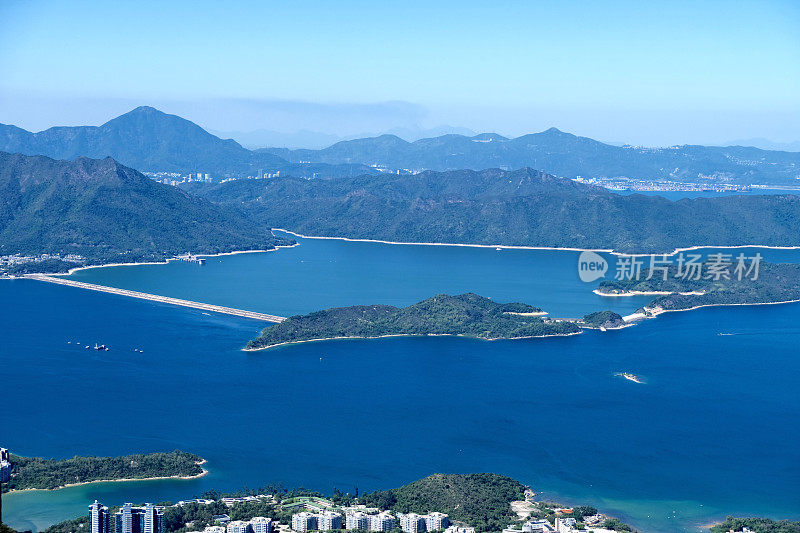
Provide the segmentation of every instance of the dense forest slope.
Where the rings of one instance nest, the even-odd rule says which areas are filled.
[[[245,207],[267,225],[313,236],[331,236],[407,242],[430,242],[612,249],[623,252],[672,252],[675,248],[696,245],[800,245],[800,197],[795,195],[737,196],[671,201],[655,196],[634,195],[622,196],[603,189],[526,168],[512,172],[495,169],[480,171],[425,172],[410,176],[384,175],[331,180],[308,180],[285,178],[266,180],[242,180],[211,186],[194,186],[187,189],[215,202]]]
[[[60,161],[41,156],[0,153],[0,255],[16,254],[35,255],[44,253],[77,254],[84,256],[91,262],[130,261],[145,259],[160,259],[184,252],[213,253],[247,249],[267,249],[287,241],[274,238],[267,228],[232,208],[215,205],[176,188],[158,183],[109,158],[102,160],[79,158],[73,161]]]
[[[555,175],[572,178],[580,176],[587,178],[620,177],[670,180],[703,183],[733,182],[747,184],[754,183],[795,184],[800,172],[800,153],[762,150],[757,148],[737,146],[721,147],[689,145],[661,148],[649,148],[609,145],[589,138],[577,136],[552,128],[546,131],[509,139],[493,133],[486,133],[472,137],[449,135],[409,142],[392,135],[343,141],[321,150],[306,150],[268,149],[272,153],[292,161],[306,161],[330,163],[359,163],[384,165],[392,169],[432,170],[481,169],[496,167],[512,169],[533,167]]]

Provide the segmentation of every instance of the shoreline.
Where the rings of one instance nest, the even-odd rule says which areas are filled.
[[[616,256],[637,257],[643,257],[655,255],[664,255],[671,256],[681,252],[705,249],[730,249],[757,248],[777,250],[800,250],[800,246],[777,246],[750,244],[744,245],[698,245],[681,248],[675,248],[671,253],[629,253],[617,252],[612,249],[596,248],[558,247],[518,245],[483,244],[452,243],[408,242],[390,241],[375,239],[306,235],[282,228],[272,228],[272,230],[284,232],[299,238],[323,240],[338,240],[350,242],[360,242],[399,245],[436,246],[486,248],[506,250],[535,250],[566,251],[608,253]]]
[[[679,292],[677,293],[669,291],[630,291],[619,293],[607,293],[603,292],[598,289],[594,289],[592,292],[597,295],[603,297],[622,297],[645,296],[663,296],[675,294],[686,296],[701,296],[705,294],[705,292],[694,291],[686,292]]]
[[[78,271],[92,269],[110,267],[132,266],[155,265],[164,265],[174,261],[182,261],[175,256],[162,261],[131,262],[129,263],[114,263],[82,266],[73,268],[66,273],[43,273],[44,275],[55,276],[68,276]],[[261,253],[274,252],[284,248],[292,248],[300,245],[296,243],[291,245],[279,245],[269,249],[237,250],[229,252],[224,252],[213,254],[195,254],[195,257],[204,258],[227,256],[252,253]]]
[[[97,264],[81,266],[72,268],[65,272],[55,272],[51,273],[45,272],[34,273],[48,276],[68,276],[82,270],[112,267],[139,266],[152,265],[165,265],[175,261],[181,261],[177,256],[173,256],[162,261],[151,261]],[[229,252],[224,252],[213,254],[193,254],[199,258],[207,258],[254,253],[261,253],[274,252],[284,248],[292,248],[300,245],[298,242],[290,245],[277,245],[270,249],[237,250]],[[17,276],[0,276],[0,280],[7,279],[7,280],[24,279],[26,275],[19,275]]]
[[[539,338],[566,337],[583,334],[581,331],[571,333],[538,335],[517,337],[506,337],[488,338],[474,337],[458,334],[429,334],[425,335],[415,334],[391,334],[376,336],[352,336],[330,337],[315,339],[308,339],[293,341],[287,341],[258,348],[242,348],[241,351],[250,352],[255,352],[262,351],[281,346],[315,342],[342,340],[366,340],[397,337],[459,337],[484,341],[513,340],[519,340]]]
[[[584,252],[607,253],[615,256],[638,257],[644,257],[658,255],[672,256],[681,252],[705,249],[736,249],[753,248],[773,250],[800,250],[800,246],[777,246],[758,244],[736,245],[697,245],[681,248],[676,248],[670,253],[625,253],[603,248],[554,247],[544,246],[456,243],[405,242],[374,239],[343,237],[306,235],[282,228],[271,228],[271,230],[283,232],[299,238],[321,240],[337,240],[349,242],[358,242],[382,244],[416,246],[435,246],[481,248],[500,250],[528,250]],[[88,265],[71,268],[66,272],[38,272],[36,273],[51,276],[68,276],[82,270],[110,267],[156,265],[162,265],[179,260],[176,256],[160,261],[153,261],[99,264]],[[196,254],[195,256],[204,258],[253,253],[273,252],[285,248],[291,248],[301,245],[297,242],[290,245],[277,245],[270,249],[238,250],[213,254]],[[667,292],[641,292],[640,295],[661,295],[672,294]],[[0,280],[6,279],[11,280],[23,278],[25,276],[0,276]],[[619,295],[596,293],[601,296],[617,296]]]
[[[734,303],[699,304],[690,308],[680,309],[664,309],[659,307],[649,308],[645,306],[643,309],[648,313],[641,319],[632,319],[634,320],[638,320],[655,318],[663,313],[689,311],[710,307],[722,307],[747,306],[782,305],[780,304],[799,303],[800,299],[794,299],[792,300],[788,300],[773,302]]]
[[[51,489],[45,488],[36,488],[16,489],[10,490],[3,494],[8,494],[30,492],[38,491],[45,492],[56,491],[68,488],[99,483],[123,483],[143,481],[172,480],[189,480],[201,478],[209,474],[209,470],[202,468],[200,473],[186,476],[163,476],[140,478],[128,478],[112,479],[94,480],[90,481],[65,484]],[[208,462],[204,459],[196,465],[202,465]]]

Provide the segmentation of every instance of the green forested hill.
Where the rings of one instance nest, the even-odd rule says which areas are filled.
[[[212,186],[196,186],[188,189],[213,201],[246,208],[266,224],[308,235],[374,239],[407,242],[431,242],[611,249],[622,252],[662,253],[693,245],[800,245],[800,197],[795,195],[755,196],[737,196],[680,200],[675,202],[656,196],[632,195],[622,196],[601,188],[582,184],[527,168],[516,171],[490,170],[478,171],[425,172],[410,176],[387,175],[327,180],[307,180],[288,178],[268,180],[240,180]]]
[[[435,474],[395,489],[365,494],[361,499],[363,504],[405,513],[409,512],[424,513],[435,511],[447,513],[452,520],[463,521],[481,531],[500,531],[516,518],[510,507],[510,502],[523,499],[525,487],[516,480],[502,475],[487,473],[477,474]]]
[[[537,316],[525,316],[516,313],[537,313],[540,309],[520,303],[500,304],[475,294],[468,293],[459,296],[439,295],[404,308],[382,305],[370,305],[335,308],[304,315],[293,316],[278,324],[265,328],[259,337],[249,342],[248,349],[260,349],[287,342],[345,337],[362,337],[369,338],[390,335],[460,335],[477,338],[517,338],[546,335],[576,333],[581,329],[574,324],[566,322],[546,322]]]
[[[158,183],[108,158],[101,160],[79,158],[73,161],[54,160],[43,156],[27,156],[0,152],[0,255],[19,253],[33,255],[44,253],[81,254],[91,262],[123,261],[128,262],[143,259],[158,259],[189,251],[195,253],[215,253],[235,250],[271,248],[282,241],[273,237],[267,227],[233,208],[213,204],[176,188]]]

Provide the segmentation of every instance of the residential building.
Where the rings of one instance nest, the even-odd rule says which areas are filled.
[[[349,530],[370,530],[370,516],[363,512],[348,512],[345,517],[345,527]]]
[[[141,529],[140,508],[136,507],[133,507],[131,503],[125,503],[115,515],[114,519],[115,525],[115,533],[143,533]]]
[[[468,527],[449,526],[445,531],[444,533],[475,533],[475,528],[469,527]]]
[[[292,515],[292,529],[297,532],[302,533],[309,531],[317,530],[317,516],[308,512],[303,512]]]
[[[317,529],[320,531],[329,531],[342,529],[342,519],[341,514],[331,511],[325,510],[317,515]]]
[[[522,533],[545,533],[552,532],[553,528],[547,520],[532,520],[525,522],[522,526]]]
[[[432,531],[445,530],[449,525],[449,519],[448,515],[443,513],[437,512],[433,512],[423,516],[425,520],[426,526],[426,530],[430,532]]]
[[[90,529],[90,533],[110,533],[110,517],[108,508],[104,506],[95,500],[93,504],[89,506]]]
[[[236,520],[228,523],[226,529],[226,533],[250,533],[250,522],[246,521]]]
[[[150,503],[146,503],[143,509],[143,516],[142,533],[164,533],[164,516],[163,509],[156,506]]]
[[[400,528],[406,533],[418,533],[426,531],[426,522],[425,517],[414,513],[409,513],[407,514],[398,514],[398,519],[400,523]]]
[[[206,527],[203,531],[203,533],[226,533],[226,528],[221,526],[206,526]]]
[[[555,528],[558,533],[571,533],[577,531],[576,522],[577,522],[575,518],[566,518],[556,517],[555,522]]]
[[[135,507],[130,503],[125,503],[122,507],[115,515],[115,533],[164,533],[163,509],[147,502],[144,507]]]
[[[5,483],[10,480],[11,474],[12,466],[10,462],[6,460],[0,460],[0,483]]]
[[[387,532],[396,528],[396,520],[394,516],[387,512],[383,512],[376,515],[371,515],[369,518],[369,530],[375,532]]]
[[[264,517],[255,517],[250,520],[251,532],[254,533],[271,533],[272,529],[272,520],[268,518]]]

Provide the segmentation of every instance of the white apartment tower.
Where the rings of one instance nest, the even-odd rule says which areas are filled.
[[[437,512],[432,512],[424,516],[426,524],[426,528],[428,532],[442,530],[446,529],[449,525],[449,519],[448,515],[443,513]]]
[[[369,517],[369,530],[375,532],[387,532],[395,529],[396,520],[392,515],[386,512],[383,512],[377,515],[373,515]]]
[[[228,523],[226,529],[226,533],[249,533],[250,526],[250,522],[246,521],[236,520]]]
[[[342,529],[342,523],[341,514],[325,510],[317,515],[317,529],[321,531],[329,531]]]
[[[362,512],[351,512],[346,514],[345,521],[345,527],[349,530],[370,530],[370,516]]]
[[[110,517],[108,508],[104,506],[95,500],[93,504],[89,506],[90,529],[90,533],[110,533]]]
[[[272,527],[272,520],[268,518],[264,517],[255,517],[250,520],[250,524],[252,533],[271,533]]]
[[[407,514],[398,514],[401,529],[406,533],[418,533],[426,531],[426,521],[424,517],[415,513],[409,513]]]
[[[308,512],[303,512],[292,515],[292,529],[297,532],[304,533],[308,531],[312,531],[317,529],[317,516]]]
[[[164,533],[164,525],[163,510],[150,503],[146,503],[143,509],[142,526],[142,533]]]

